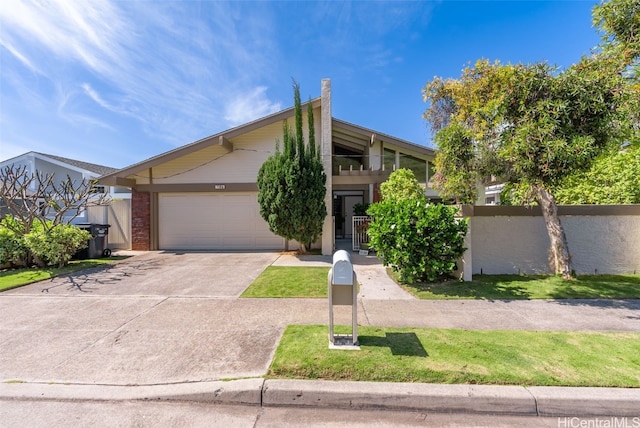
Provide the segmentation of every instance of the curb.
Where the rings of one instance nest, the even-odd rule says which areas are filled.
[[[237,380],[137,386],[72,384],[20,383],[0,383],[0,400],[95,401],[184,401],[216,404],[247,405],[266,407],[288,407],[397,410],[448,413],[466,413],[529,416],[563,417],[576,416],[640,416],[640,388],[544,387],[501,386],[489,385],[457,385],[339,381],[269,380],[255,378]]]
[[[264,380],[260,378],[229,381],[200,382],[154,385],[142,385],[138,386],[73,384],[53,383],[0,383],[0,400],[91,401],[125,401],[132,400],[155,401],[184,401],[225,404],[261,405]]]
[[[409,410],[454,413],[477,413],[527,415],[537,415],[535,400],[524,388],[516,386],[443,385],[433,384],[317,381],[278,380],[266,380],[263,392],[263,406],[278,406],[323,407],[357,409]]]

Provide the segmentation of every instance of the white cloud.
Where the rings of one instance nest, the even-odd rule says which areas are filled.
[[[230,126],[236,126],[259,118],[281,110],[280,103],[273,102],[268,99],[266,95],[267,88],[263,86],[254,88],[252,91],[238,94],[232,101],[227,104],[224,117]]]
[[[240,3],[200,2],[139,2],[53,0],[46,2],[0,2],[0,41],[10,55],[34,72],[41,72],[49,91],[39,92],[40,97],[49,98],[53,94],[60,96],[59,87],[72,88],[70,97],[82,93],[99,106],[113,114],[136,119],[150,136],[178,145],[223,129],[228,123],[272,111],[280,106],[266,98],[266,89],[246,90],[261,84],[269,70],[270,53],[273,48],[268,34],[270,27],[256,5]],[[65,120],[79,119],[85,126],[93,115],[96,126],[104,127],[106,120],[98,110],[85,111],[86,104],[79,102],[72,103],[62,96]],[[2,71],[3,79],[20,74]],[[252,101],[244,107],[238,104],[248,98]],[[19,86],[27,88],[33,85],[25,81]],[[52,100],[48,99],[41,104],[50,105]]]
[[[115,109],[105,101],[104,101],[100,95],[97,91],[93,89],[89,83],[83,83],[81,86],[85,94],[95,102],[99,105],[106,109],[111,110]]]
[[[59,58],[80,61],[90,68],[98,72],[104,72],[108,69],[109,61],[117,56],[117,35],[126,23],[108,1],[96,0],[81,2],[69,0],[53,0],[46,2],[3,2],[0,12],[4,25],[3,33],[11,34],[23,47],[35,44],[39,45],[54,53]],[[35,62],[33,57],[28,62]],[[23,56],[27,57],[23,49]]]
[[[0,39],[0,46],[2,46],[6,49],[24,65],[28,68],[33,72],[40,74],[42,73],[33,63],[14,47],[7,39],[3,40]]]

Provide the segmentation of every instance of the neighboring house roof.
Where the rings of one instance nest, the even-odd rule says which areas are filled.
[[[116,171],[104,175],[98,180],[102,183],[111,185],[141,171],[195,152],[213,145],[219,145],[224,146],[228,144],[228,140],[238,136],[286,119],[294,115],[294,106],[284,110],[210,136],[156,156]],[[435,150],[400,139],[344,121],[332,118],[333,136],[339,140],[342,134],[347,139],[362,145],[368,145],[374,140],[387,142],[408,150],[428,155],[435,156]],[[313,108],[321,107],[321,97],[302,103],[303,112],[310,102]]]
[[[55,159],[61,162],[69,164],[88,171],[93,172],[100,175],[105,175],[117,171],[117,168],[110,167],[102,165],[95,164],[73,159],[63,157],[54,155],[46,154],[35,152],[49,158]]]
[[[31,151],[7,160],[0,162],[3,165],[9,165],[26,156],[31,155],[47,161],[54,161],[54,163],[61,163],[75,170],[81,170],[93,173],[99,176],[112,173],[118,170],[116,168],[100,165],[54,155]]]

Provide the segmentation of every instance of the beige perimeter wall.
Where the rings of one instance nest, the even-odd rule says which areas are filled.
[[[120,249],[131,249],[131,199],[115,199],[107,206],[96,206],[88,208],[88,219],[89,223],[110,224],[107,240],[107,247],[113,250]]]
[[[469,220],[469,235],[467,239],[468,251],[464,259],[465,280],[470,274],[550,273],[548,260],[549,240],[543,218],[538,207],[527,208],[523,207],[479,206],[477,207],[463,207],[463,212]],[[577,274],[610,274],[640,273],[640,205],[629,205],[625,206],[565,206],[559,207],[561,222],[565,230],[574,268]]]

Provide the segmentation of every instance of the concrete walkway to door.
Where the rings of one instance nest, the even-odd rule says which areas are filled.
[[[381,300],[413,300],[416,298],[396,284],[387,274],[386,269],[375,255],[361,255],[356,252],[350,252],[352,261],[358,280],[360,287],[358,299]],[[272,265],[277,266],[322,266],[331,267],[332,263],[332,256],[316,256],[310,255],[304,256],[285,254],[279,257]]]

